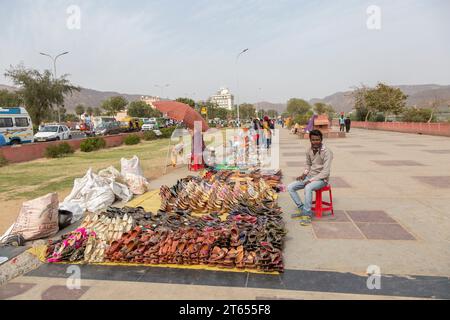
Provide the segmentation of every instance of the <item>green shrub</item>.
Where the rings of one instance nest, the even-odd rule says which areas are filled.
[[[385,122],[385,116],[382,114],[378,113],[378,114],[372,116],[372,114],[370,117],[370,121],[373,122]]]
[[[0,156],[0,167],[6,166],[8,163],[8,162],[1,154]]]
[[[134,134],[130,134],[132,135],[128,135],[124,140],[124,143],[127,145],[134,145],[139,144],[141,139],[138,135]]]
[[[403,121],[406,122],[428,122],[431,116],[433,110],[424,108],[423,109],[419,108],[407,108],[403,113]],[[435,116],[433,116],[432,120],[434,123],[435,119]]]
[[[83,152],[90,152],[98,150],[106,147],[106,141],[102,138],[96,137],[94,138],[89,138],[83,141],[80,145],[80,150]]]
[[[46,148],[45,155],[48,158],[58,158],[63,157],[67,155],[72,154],[74,153],[74,149],[67,143],[66,142],[56,145],[51,145]]]
[[[160,129],[160,130],[162,134],[161,138],[169,138],[173,135],[172,134],[176,128],[177,127],[170,127],[168,128],[164,128]]]
[[[147,141],[150,141],[155,140],[159,137],[152,131],[145,131],[143,135],[143,139]]]
[[[307,114],[303,115],[297,115],[295,116],[293,122],[293,124],[294,126],[296,122],[297,123],[300,125],[307,125],[311,116],[310,116]]]

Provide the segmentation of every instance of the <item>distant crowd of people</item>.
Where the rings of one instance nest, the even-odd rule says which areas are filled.
[[[261,143],[264,148],[270,149],[272,142],[272,137],[274,134],[275,124],[276,120],[271,119],[266,115],[262,120],[258,118],[253,119],[252,123],[251,134],[259,149]]]

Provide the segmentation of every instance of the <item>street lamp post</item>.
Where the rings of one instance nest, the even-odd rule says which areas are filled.
[[[54,80],[55,82],[57,78],[56,69],[56,62],[57,58],[63,55],[65,55],[69,53],[70,52],[64,52],[60,54],[53,58],[51,55],[44,53],[41,52],[40,54],[49,57],[53,62],[54,70],[53,77],[54,75]],[[58,117],[58,121],[60,124],[61,120],[60,111],[59,105],[57,105]]]
[[[157,87],[161,89],[161,99],[163,99],[164,93],[164,88],[166,88],[170,86],[170,84],[167,84],[163,86],[161,85],[155,85],[155,87]]]
[[[262,99],[261,98],[261,92],[262,88],[258,88],[258,100]],[[256,107],[256,112],[257,118],[259,118],[259,114],[258,105],[256,104],[255,103]]]
[[[239,103],[240,105],[239,96],[239,83],[238,66],[238,60],[240,56],[249,50],[248,48],[243,50],[237,55],[236,60],[236,66],[237,90],[237,121],[240,128],[240,114]]]

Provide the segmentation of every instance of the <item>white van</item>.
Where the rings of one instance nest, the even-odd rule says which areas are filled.
[[[0,108],[0,146],[7,145],[15,145],[25,143],[30,143],[34,142],[33,133],[33,128],[31,119],[28,113],[25,108],[21,107],[17,107],[13,108]]]

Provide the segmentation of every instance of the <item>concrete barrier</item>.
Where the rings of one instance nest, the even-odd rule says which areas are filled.
[[[37,143],[20,145],[16,146],[6,146],[0,148],[0,156],[2,156],[10,163],[16,163],[29,161],[39,159],[45,157],[45,152],[47,147],[51,145],[56,145],[65,142],[69,144],[74,150],[80,150],[80,145],[85,139],[79,140],[72,140],[58,141]],[[102,137],[106,142],[106,148],[115,147],[122,145],[125,137],[134,133],[126,133],[117,135]],[[138,134],[142,139],[143,133],[141,132],[133,134]]]

